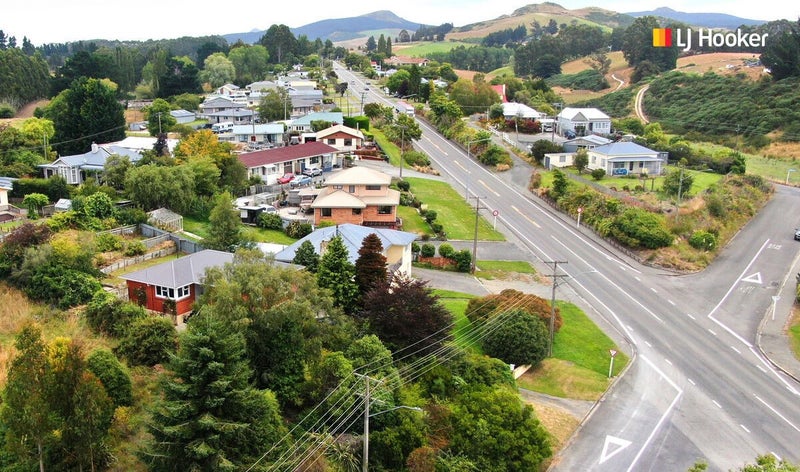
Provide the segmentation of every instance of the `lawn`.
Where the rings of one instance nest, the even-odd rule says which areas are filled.
[[[619,375],[628,362],[628,357],[620,351],[611,339],[604,333],[576,306],[568,302],[558,301],[558,305],[564,322],[560,330],[555,335],[553,347],[553,358],[544,360],[541,365],[525,374],[519,381],[520,386],[527,389],[560,397],[590,400],[597,400],[607,388],[609,383],[608,374],[610,358],[609,349],[618,350],[614,363],[613,376]]]
[[[793,309],[794,313],[788,332],[790,344],[792,350],[796,358],[800,361],[800,313],[795,309]]]
[[[398,206],[397,211],[398,216],[402,219],[402,230],[408,232],[415,233],[421,235],[427,234],[432,236],[432,232],[430,227],[419,214],[416,208],[405,206]]]
[[[275,230],[269,230],[261,228],[249,226],[243,226],[243,233],[251,240],[257,242],[266,242],[278,244],[289,245],[297,241],[291,238],[281,231]],[[197,218],[184,216],[183,225],[184,230],[202,238],[208,238],[210,223],[206,220],[197,219]]]
[[[446,183],[422,178],[410,178],[405,178],[411,185],[411,192],[431,210],[436,211],[437,217],[436,222],[442,224],[448,238],[454,240],[470,240],[474,239],[475,223],[474,209],[466,203],[461,195]],[[482,217],[479,221],[478,240],[505,241],[504,236],[492,228],[489,222]]]
[[[475,276],[481,278],[489,280],[498,279],[503,279],[514,273],[521,274],[537,274],[535,269],[528,261],[500,261],[480,260],[476,261],[476,269]]]
[[[408,46],[397,44],[393,44],[393,50],[396,54],[408,57],[426,57],[429,53],[448,52],[458,46],[462,45],[466,47],[471,47],[475,45],[470,43],[454,41],[442,41],[438,42],[427,42],[413,43],[412,45]]]
[[[465,316],[466,309],[470,299],[475,298],[474,295],[446,290],[436,289],[432,292],[439,297],[439,301],[453,316],[453,324],[454,322],[453,334],[456,345],[462,348],[467,349],[479,354],[483,353],[479,343],[466,339],[467,334],[469,334],[471,327],[471,321]]]

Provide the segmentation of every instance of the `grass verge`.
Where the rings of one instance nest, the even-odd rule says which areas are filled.
[[[476,262],[476,270],[475,275],[476,277],[488,280],[500,279],[501,280],[510,278],[517,274],[525,274],[536,275],[536,270],[528,261],[500,261],[482,260],[478,259]]]
[[[455,344],[463,349],[467,349],[479,354],[483,353],[480,344],[466,339],[466,334],[470,330],[471,322],[466,316],[466,309],[470,299],[475,298],[474,295],[453,291],[438,289],[434,289],[433,293],[439,297],[439,301],[453,316],[453,322],[454,324],[453,333]]]
[[[536,368],[523,375],[518,381],[520,386],[527,389],[559,397],[587,400],[597,400],[607,388],[609,384],[608,373],[610,357],[609,349],[617,350],[612,376],[616,376],[622,371],[629,361],[628,357],[618,349],[612,340],[604,333],[574,304],[563,302],[557,302],[564,322],[561,329],[555,335],[553,347],[553,357],[544,361]]]
[[[795,357],[800,361],[800,313],[796,305],[793,309],[793,315],[788,332],[790,345]]]
[[[449,239],[458,240],[470,240],[474,238],[475,220],[474,209],[465,202],[462,196],[458,193],[447,183],[429,179],[409,177],[405,179],[411,184],[411,192],[431,210],[436,211],[437,217],[436,222],[442,224]],[[484,218],[480,218],[478,226],[478,239],[482,240],[499,241],[505,240],[504,236],[493,228]]]

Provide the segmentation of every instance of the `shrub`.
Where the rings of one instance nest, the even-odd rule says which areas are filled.
[[[281,217],[278,213],[260,213],[258,220],[258,226],[265,229],[278,230],[283,229],[283,225]]]
[[[452,245],[447,243],[444,243],[439,246],[438,251],[440,256],[445,258],[452,259],[455,255],[456,252]]]
[[[537,172],[533,172],[531,175],[529,183],[529,190],[532,191],[541,187],[541,183],[542,179],[541,173]]]
[[[403,154],[403,158],[408,165],[413,166],[426,167],[430,165],[430,161],[427,155],[421,152],[417,151],[408,151]]]
[[[132,405],[133,401],[131,377],[127,370],[124,366],[112,352],[106,349],[98,348],[90,353],[87,359],[87,367],[101,382],[110,399],[114,402],[115,407]]]
[[[488,335],[481,341],[484,352],[492,357],[500,359],[509,364],[535,366],[547,356],[549,340],[549,330],[541,319],[521,309],[514,309],[509,312],[501,313],[490,319],[487,325],[496,324],[495,329],[487,329]]]
[[[65,309],[87,303],[101,286],[97,279],[87,273],[57,265],[49,265],[37,268],[24,288],[26,295],[32,299],[46,302],[55,305],[60,309]]]
[[[631,247],[643,247],[649,249],[655,249],[672,245],[673,237],[666,228],[663,219],[654,214],[638,208],[628,208],[620,215],[615,218],[610,229],[612,236],[622,243]]]
[[[717,238],[714,234],[704,230],[698,230],[693,233],[689,239],[688,242],[693,248],[701,250],[713,251],[717,246]]]
[[[135,320],[146,317],[146,312],[144,308],[134,303],[124,302],[105,290],[98,290],[87,305],[84,311],[84,315],[87,323],[91,329],[98,333],[103,333],[115,337],[119,337],[125,334]]]
[[[420,254],[422,257],[431,258],[429,257],[434,257],[436,252],[436,249],[434,245],[430,243],[424,243],[421,247]]]
[[[307,223],[302,223],[298,221],[292,221],[285,229],[285,233],[290,237],[296,239],[300,239],[306,236],[312,232],[313,228],[311,224]]]
[[[429,224],[431,224],[437,217],[437,212],[433,210],[427,210],[424,214],[425,221]]]
[[[168,361],[170,354],[175,352],[177,345],[177,333],[172,323],[168,318],[157,316],[151,316],[136,320],[121,341],[115,352],[122,357],[126,358],[131,365],[139,365],[152,366]]]
[[[408,192],[410,189],[410,182],[406,180],[401,180],[397,182],[397,185],[398,189],[404,192]]]
[[[7,104],[0,104],[0,118],[4,119],[13,118],[16,112],[14,108],[11,106]]]
[[[470,251],[466,249],[463,249],[454,254],[453,258],[456,263],[456,267],[457,271],[466,273],[470,272],[472,261],[472,255]]]
[[[132,241],[127,244],[124,249],[123,254],[127,257],[132,257],[137,255],[141,255],[145,253],[147,249],[143,242],[139,241]]]
[[[117,235],[110,233],[99,233],[95,238],[95,243],[97,251],[102,252],[119,251],[123,246],[123,241],[121,237]]]
[[[605,169],[599,168],[597,169],[593,169],[590,174],[593,179],[597,181],[602,180],[602,179],[606,174],[606,173]]]
[[[434,233],[438,235],[442,235],[443,233],[443,227],[444,226],[439,223],[431,223],[431,228]]]
[[[419,253],[421,249],[420,250],[420,245],[415,241],[413,241],[411,247],[411,252],[414,253]]]
[[[127,208],[117,211],[117,219],[121,225],[135,225],[147,223],[148,216],[145,211],[139,208]]]

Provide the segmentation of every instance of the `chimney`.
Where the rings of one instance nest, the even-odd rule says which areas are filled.
[[[98,145],[94,142],[92,142],[91,148],[91,152],[93,153],[97,153],[99,148],[98,149]]]

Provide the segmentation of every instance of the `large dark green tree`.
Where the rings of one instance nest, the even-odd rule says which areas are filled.
[[[344,313],[353,313],[358,305],[359,288],[355,278],[355,265],[349,261],[349,252],[344,244],[341,236],[336,236],[329,241],[327,248],[321,258],[317,274],[317,280],[320,287],[327,289],[332,293],[335,305],[343,309]]]
[[[795,77],[800,76],[800,21],[792,23],[788,29],[782,33],[774,36],[770,35],[761,58],[762,63],[769,68],[772,76],[777,80],[789,77]]]
[[[40,56],[28,56],[18,49],[14,48],[0,51],[0,101],[15,106],[20,106],[31,101],[48,96],[50,76],[47,65]]]
[[[161,207],[166,207],[179,213],[186,211],[194,196],[194,176],[191,170],[185,166],[159,166],[151,164],[131,168],[127,172],[125,178],[125,189],[130,198],[147,211]]]
[[[500,359],[509,364],[522,365],[536,365],[547,356],[549,336],[547,327],[541,319],[523,309],[513,309],[490,318],[486,325],[488,333],[482,342],[485,353],[493,357]]]
[[[125,137],[125,123],[123,107],[115,97],[115,86],[103,80],[81,77],[73,82],[70,87],[59,94],[48,106],[45,111],[45,117],[54,122],[55,130],[53,147],[62,155],[82,154],[90,151],[92,142],[103,143],[118,141]]]
[[[169,365],[169,372],[161,383],[162,400],[153,408],[151,421],[148,428],[153,438],[146,455],[151,471],[195,470],[200,471],[228,471],[241,470],[253,464],[266,451],[286,433],[273,392],[258,390],[250,386],[251,373],[247,363],[244,338],[219,316],[209,312],[201,314],[188,325],[188,330],[181,336],[180,349]]]
[[[653,29],[663,27],[656,17],[650,16],[636,18],[632,24],[625,30],[622,49],[625,58],[629,65],[635,67],[644,61],[648,61],[656,65],[660,71],[666,71],[675,68],[680,49],[676,47],[652,47]],[[668,25],[667,27],[680,26],[678,25]]]
[[[388,274],[386,266],[386,258],[383,254],[383,247],[380,239],[375,233],[371,233],[362,240],[362,245],[358,252],[359,256],[355,263],[356,279],[361,294],[364,295],[372,289],[385,283],[387,279]]]
[[[187,57],[183,56],[181,57],[171,57],[166,60],[164,72],[159,76],[158,97],[169,97],[186,93],[196,93],[200,92],[199,70],[193,61]]]
[[[275,64],[285,64],[294,59],[294,55],[297,48],[297,40],[288,26],[282,24],[278,25],[273,24],[265,33],[259,41],[262,46],[266,47],[269,53],[269,62]]]
[[[212,249],[229,252],[233,252],[239,247],[246,243],[243,233],[243,229],[241,223],[238,213],[233,206],[233,198],[229,193],[223,192],[215,197],[214,202],[214,206],[209,217],[210,228],[208,237],[203,240],[203,246],[208,249]]]
[[[292,107],[290,99],[286,90],[281,88],[277,90],[269,90],[262,98],[257,108],[260,117],[263,122],[269,122],[286,119],[291,112]]]
[[[313,244],[309,241],[303,241],[298,248],[295,254],[295,256],[292,262],[299,265],[304,266],[307,271],[314,273],[317,271],[319,264],[320,256],[316,252]]]

